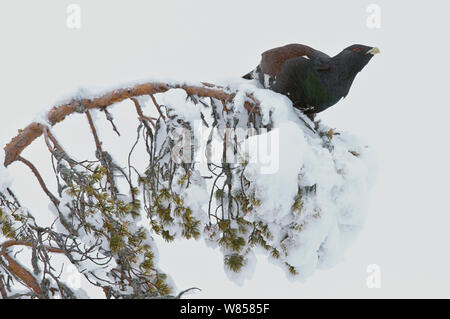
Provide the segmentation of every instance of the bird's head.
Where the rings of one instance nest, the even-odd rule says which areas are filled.
[[[380,51],[378,48],[357,44],[350,46],[346,48],[341,52],[334,58],[340,60],[343,64],[348,66],[352,71],[357,73],[363,69],[375,54],[380,53]]]

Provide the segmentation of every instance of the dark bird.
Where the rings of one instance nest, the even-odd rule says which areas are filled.
[[[244,76],[245,79],[257,79],[264,87],[285,95],[291,99],[293,105],[311,118],[317,113],[321,112],[335,104],[342,98],[346,97],[357,73],[361,71],[374,55],[380,52],[378,48],[355,44],[346,48],[336,56],[331,57],[324,53],[302,44],[289,44],[281,47],[274,48],[264,52],[260,63],[254,70]]]

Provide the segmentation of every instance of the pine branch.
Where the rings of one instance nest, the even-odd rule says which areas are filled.
[[[174,88],[180,88],[185,90],[188,95],[196,95],[200,97],[210,97],[225,101],[232,101],[236,93],[227,93],[224,88],[218,87],[207,83],[203,83],[204,86],[180,85],[172,85],[165,83],[144,83],[128,88],[115,89],[99,97],[90,99],[79,99],[75,98],[64,104],[53,107],[47,114],[48,123],[52,126],[62,121],[69,115],[80,110],[103,109],[115,103],[117,103],[129,98],[145,95],[149,95],[160,113],[161,111],[158,105],[154,99],[153,94],[162,93]],[[5,168],[18,159],[23,150],[31,144],[32,142],[43,134],[44,125],[40,123],[34,122],[22,130],[4,147],[5,155]],[[245,104],[246,109],[250,112],[258,113],[258,108],[259,102],[250,94],[248,94],[248,100]]]

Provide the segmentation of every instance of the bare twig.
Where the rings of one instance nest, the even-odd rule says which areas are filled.
[[[89,110],[86,110],[86,114],[92,134],[93,134],[96,145],[97,150],[99,154],[99,159],[101,159],[105,167],[106,171],[106,175],[108,182],[110,186],[110,190],[112,195],[115,194],[114,185],[114,181],[109,170],[109,168],[105,159],[104,156],[103,150],[101,145],[102,145],[101,141],[100,141],[94,124],[91,116]]]
[[[152,95],[154,94],[150,94],[150,96],[152,100],[152,101],[161,117],[165,122],[166,120],[166,119],[161,110],[161,108],[159,104],[157,102],[154,96]]]
[[[156,126],[153,120],[149,117],[143,114],[142,108],[137,99],[135,98],[131,98],[131,99],[135,106],[137,112],[139,116],[139,120],[144,123],[144,125],[148,128],[146,129],[151,129],[146,125],[146,121],[150,122],[154,129]]]
[[[0,247],[4,250],[9,247],[18,245],[23,246],[32,247],[33,245],[32,243],[23,241],[15,240],[9,240],[0,245]],[[64,253],[64,250],[58,248],[45,245],[43,247],[50,252],[57,253]]]
[[[58,207],[60,202],[50,191],[47,187],[44,181],[36,167],[29,161],[24,158],[20,156],[16,159],[28,166],[31,170],[37,179],[40,185],[43,190],[54,204],[57,208]]]
[[[0,275],[0,293],[3,299],[6,299],[8,297],[5,285],[2,277]]]
[[[107,120],[111,123],[114,133],[115,131],[117,135],[120,136],[120,133],[117,128],[115,124],[114,123],[112,116],[108,111],[107,108],[104,108],[103,111],[105,113]]]

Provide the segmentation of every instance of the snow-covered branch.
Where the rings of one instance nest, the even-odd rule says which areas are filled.
[[[53,107],[47,114],[47,122],[52,126],[64,120],[69,115],[76,112],[83,112],[90,109],[104,109],[113,104],[118,103],[126,99],[144,95],[150,95],[154,101],[154,94],[165,92],[173,88],[181,88],[186,91],[188,95],[195,95],[201,97],[210,97],[225,101],[229,101],[233,99],[234,93],[228,92],[222,88],[208,83],[202,83],[202,86],[196,85],[157,83],[148,83],[140,84],[127,88],[114,89],[95,97],[74,98],[65,103]],[[5,147],[5,156],[4,165],[8,166],[17,159],[21,152],[37,138],[42,135],[44,127],[42,123],[33,122],[25,128],[19,131],[19,134],[10,141]],[[248,96],[252,104],[246,102],[246,107],[250,109],[258,103],[252,96]]]
[[[351,135],[310,120],[292,107],[290,100],[284,96],[258,87],[251,82],[243,81],[224,85],[149,82],[75,97],[52,108],[43,121],[33,123],[18,133],[5,148],[5,167],[16,161],[27,165],[52,203],[50,207],[57,217],[53,226],[37,226],[30,209],[22,207],[8,185],[0,185],[0,248],[0,291],[2,295],[46,298],[55,295],[64,298],[85,296],[84,292],[72,289],[62,281],[51,264],[49,254],[62,253],[92,285],[102,288],[107,298],[144,298],[168,296],[175,290],[170,278],[157,267],[158,252],[152,237],[159,236],[170,243],[178,238],[191,239],[203,238],[209,245],[222,250],[225,269],[230,278],[240,283],[249,278],[255,263],[255,253],[262,253],[285,270],[289,277],[305,279],[318,267],[330,267],[341,259],[349,242],[363,225],[370,186],[373,179],[374,167],[370,148]],[[95,160],[77,160],[51,129],[53,125],[76,113],[85,114],[95,151]],[[96,122],[98,114],[104,113],[113,133],[122,139],[111,105],[120,103],[128,106],[137,117],[134,123],[136,135],[131,144],[120,143],[119,154],[127,150],[125,160],[119,161],[111,148],[103,143],[105,127],[100,128]],[[58,190],[52,193],[32,161],[23,159],[21,152],[42,134],[52,158],[51,164]],[[32,257],[20,273],[11,269],[13,248],[19,245],[32,250]],[[14,288],[19,282],[29,290],[17,292]]]

